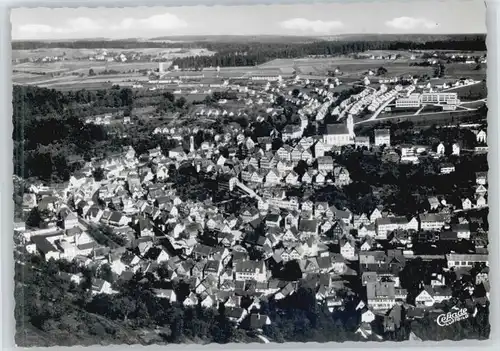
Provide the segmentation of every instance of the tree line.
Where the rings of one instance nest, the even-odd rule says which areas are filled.
[[[291,43],[206,43],[206,48],[217,53],[211,56],[190,56],[175,59],[173,63],[181,68],[196,68],[222,66],[254,66],[274,59],[287,58],[296,58],[310,56],[326,56],[343,55],[371,50],[435,50],[486,51],[485,38],[481,36],[475,36],[468,38],[461,38],[456,40],[419,42],[411,41],[321,41],[297,44]]]

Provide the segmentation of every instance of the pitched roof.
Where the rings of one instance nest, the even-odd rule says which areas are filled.
[[[349,132],[346,124],[328,124],[326,128],[326,134],[331,135],[345,134],[349,134]]]

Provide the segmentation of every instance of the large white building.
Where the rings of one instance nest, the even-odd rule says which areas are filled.
[[[250,77],[250,80],[255,81],[262,81],[275,82],[283,80],[281,75],[254,75]]]
[[[457,96],[457,93],[435,92],[429,92],[421,94],[421,103],[424,104],[444,104],[457,105],[460,101]]]
[[[354,139],[351,132],[346,124],[331,124],[326,126],[326,134],[323,135],[323,142],[328,145],[342,146],[352,144]]]
[[[396,107],[399,108],[419,108],[421,105],[421,101],[420,94],[411,94],[407,97],[402,97],[396,100]]]

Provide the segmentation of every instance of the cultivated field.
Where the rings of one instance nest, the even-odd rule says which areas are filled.
[[[421,75],[426,74],[432,76],[433,71],[433,67],[428,67],[408,66],[411,61],[405,60],[383,60],[361,59],[343,58],[318,58],[296,59],[277,59],[258,66],[262,69],[294,69],[298,74],[307,75],[325,75],[329,72],[339,68],[342,73],[339,77],[340,79],[347,77],[356,77],[361,78],[370,70],[375,71],[380,67],[386,68],[388,77],[404,75]]]
[[[65,60],[48,62],[33,62],[13,63],[12,67],[14,84],[45,84],[58,88],[60,81],[72,85],[86,87],[97,83],[96,77],[87,77],[83,79],[78,75],[88,75],[91,68],[97,75],[104,71],[115,71],[124,76],[112,77],[108,75],[100,75],[97,79],[106,82],[111,79],[121,81],[129,79],[135,79],[141,76],[138,71],[158,69],[158,62],[150,61],[109,62],[105,61],[92,61],[87,58],[98,54],[102,50],[78,49],[41,49],[37,50],[13,50],[13,60],[20,59],[37,59],[45,57],[65,56]],[[142,55],[149,55],[155,58],[168,61],[178,57],[214,54],[204,49],[166,49],[150,48],[146,49],[112,49],[106,50],[109,57],[121,53],[136,53]]]
[[[60,57],[64,56],[67,60],[84,59],[102,52],[104,50],[90,49],[78,49],[56,48],[49,48],[45,49],[25,50],[12,50],[12,60],[37,59],[47,57],[52,57],[56,56]],[[202,55],[211,55],[215,53],[205,49],[193,49],[171,48],[155,48],[133,49],[115,49],[111,48],[105,50],[110,56],[117,55],[121,53],[130,54],[137,53],[143,55],[153,56],[167,58]]]
[[[485,79],[486,77],[487,64],[481,64],[480,69],[476,69],[477,65],[475,64],[455,63],[450,64],[446,64],[445,72],[446,76],[453,76],[457,78],[464,77],[479,80]]]

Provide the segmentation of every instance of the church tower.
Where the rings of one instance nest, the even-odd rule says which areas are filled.
[[[354,130],[354,124],[352,115],[349,114],[347,118],[347,127],[349,135],[350,138],[354,139],[355,135]]]
[[[190,151],[192,154],[195,150],[194,143],[194,136],[190,136]]]

